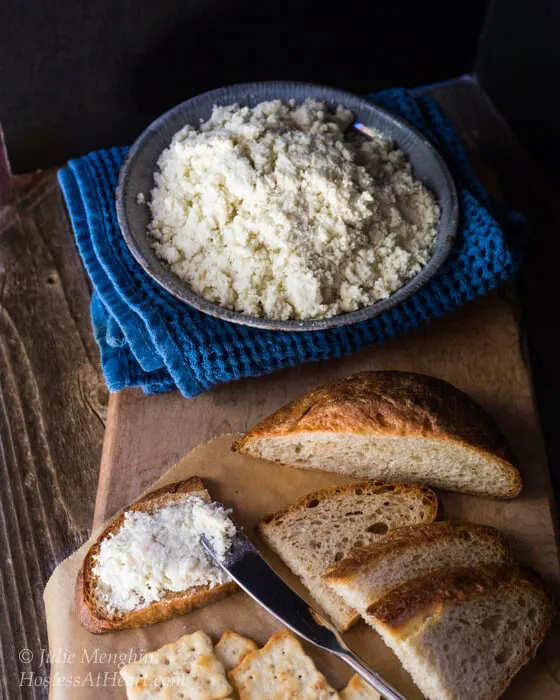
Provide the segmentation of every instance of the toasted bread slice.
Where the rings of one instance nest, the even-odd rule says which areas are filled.
[[[514,498],[521,491],[521,479],[510,449],[500,431],[488,414],[462,391],[442,380],[419,374],[395,371],[359,373],[312,391],[276,411],[234,444],[234,450],[265,459],[305,469],[323,470],[363,478],[423,484],[448,490],[501,498]]]
[[[423,694],[430,700],[496,700],[504,691],[519,669],[533,657],[544,638],[553,616],[553,605],[545,587],[535,574],[516,565],[487,565],[470,568],[441,570],[415,579],[399,587],[368,608],[365,616],[399,658]]]
[[[325,584],[321,576],[326,569],[342,558],[354,547],[369,544],[380,538],[390,529],[413,523],[433,521],[437,515],[438,503],[435,494],[427,487],[370,481],[349,485],[333,487],[309,494],[294,504],[261,520],[257,527],[257,533],[282,559],[293,572],[297,575],[340,630],[347,630],[359,619],[359,615]]]
[[[398,586],[425,573],[439,569],[472,566],[487,563],[503,564],[512,560],[506,539],[494,528],[468,523],[435,522],[411,525],[392,530],[386,536],[367,546],[355,549],[323,574],[323,580],[352,608],[363,614],[369,606]]]
[[[142,511],[150,514],[169,505],[183,503],[188,499],[196,497],[206,502],[212,501],[201,480],[197,476],[187,480],[172,484],[143,496],[133,504],[116,515],[99,536],[86,555],[78,573],[75,591],[75,605],[81,624],[91,632],[97,634],[115,630],[145,626],[187,613],[192,610],[223,598],[237,589],[233,581],[228,581],[215,586],[195,586],[180,592],[168,592],[159,600],[141,608],[119,614],[107,610],[99,599],[97,587],[99,582],[95,572],[95,566],[102,542],[119,531],[125,521],[126,512]]]

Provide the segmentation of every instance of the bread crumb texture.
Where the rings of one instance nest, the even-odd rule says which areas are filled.
[[[438,504],[435,494],[428,488],[370,481],[352,485],[332,487],[309,494],[292,505],[262,519],[257,526],[257,533],[266,543],[302,581],[339,630],[346,631],[359,619],[357,613],[326,585],[321,576],[325,570],[345,557],[351,549],[369,544],[377,540],[394,527],[419,522],[430,522],[436,517]]]
[[[154,239],[154,251],[198,295],[221,306],[250,315],[278,320],[324,318],[360,309],[388,297],[420,271],[430,257],[440,213],[433,195],[413,176],[408,160],[392,141],[376,133],[369,139],[349,128],[354,114],[340,106],[331,113],[324,104],[310,99],[301,104],[276,100],[262,103],[253,108],[236,105],[215,107],[210,119],[196,128],[188,125],[178,132],[160,157],[149,204],[152,216],[148,231]]]

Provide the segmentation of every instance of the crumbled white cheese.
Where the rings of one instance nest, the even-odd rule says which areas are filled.
[[[223,559],[236,529],[227,512],[220,504],[208,503],[197,497],[192,497],[179,504],[169,505],[149,513],[141,511],[126,511],[123,524],[116,533],[102,541],[93,572],[98,578],[96,589],[99,603],[111,614],[127,612],[145,607],[169,592],[180,592],[193,586],[204,585],[215,586],[228,580],[227,575],[212,562],[200,543],[200,536],[205,533],[218,557]]]
[[[197,129],[187,126],[177,133],[159,159],[150,204],[152,220],[149,226],[156,254],[201,297],[225,307],[256,316],[280,320],[322,318],[359,309],[391,295],[422,268],[430,258],[440,211],[431,193],[414,177],[405,155],[390,140],[374,133],[370,139],[347,129],[353,119],[352,113],[340,106],[333,115],[323,104],[311,99],[302,104],[277,101],[264,102],[252,108],[235,105],[214,108],[211,118]]]

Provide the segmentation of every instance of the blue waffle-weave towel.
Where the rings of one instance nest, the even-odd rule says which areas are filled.
[[[514,275],[521,261],[520,242],[525,225],[524,217],[500,207],[492,201],[472,172],[453,128],[432,100],[395,89],[372,95],[370,99],[402,116],[423,132],[434,143],[446,160],[455,178],[460,198],[461,224],[456,244],[446,263],[424,288],[396,307],[369,321],[328,331],[292,333],[254,329],[228,323],[201,313],[178,301],[150,279],[129,253],[119,230],[114,197],[119,170],[128,149],[113,148],[93,153],[71,162],[58,176],[67,205],[79,250],[94,288],[91,309],[94,333],[100,348],[102,366],[109,389],[114,391],[127,387],[140,387],[149,394],[178,388],[185,397],[193,397],[217,384],[244,377],[260,375],[300,363],[340,356],[394,337],[450,312],[476,297],[487,293]]]

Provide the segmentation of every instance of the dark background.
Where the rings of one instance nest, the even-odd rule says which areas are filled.
[[[557,109],[560,102],[560,0],[496,0],[489,3],[488,15],[480,41],[476,63],[476,71],[485,89],[514,130],[538,162],[541,168],[556,185],[560,185],[557,162],[560,158],[560,120]]]
[[[326,3],[315,0],[283,0],[274,3],[263,0],[148,0],[0,0],[0,112],[14,172],[62,164],[65,160],[96,148],[131,143],[154,117],[191,95],[229,83],[264,79],[295,79],[326,84],[361,93],[394,86],[410,87],[448,79],[473,69],[477,44],[488,0],[422,2],[407,0]]]
[[[100,147],[131,143],[153,118],[175,104],[199,92],[233,82],[264,79],[298,79],[326,84],[362,93],[392,86],[412,87],[445,80],[475,70],[488,93],[547,174],[555,180],[560,149],[555,102],[560,89],[560,0],[467,0],[420,2],[413,0],[323,3],[312,0],[156,0],[0,0],[0,112],[14,173],[62,164],[69,158]]]
[[[233,82],[264,79],[296,79],[328,84],[359,93],[394,86],[412,87],[448,79],[475,70],[488,93],[547,174],[555,180],[560,148],[555,102],[560,91],[560,0],[467,0],[420,2],[413,0],[323,3],[312,0],[178,0],[0,0],[0,112],[14,173],[62,164],[69,158],[100,147],[131,143],[153,118],[175,104],[199,92]]]
[[[153,118],[175,104],[199,92],[233,82],[266,79],[297,79],[331,85],[362,93],[392,86],[412,87],[445,80],[475,70],[488,93],[547,174],[556,180],[556,163],[560,155],[555,101],[560,89],[560,0],[467,0],[420,2],[413,0],[323,3],[312,0],[284,0],[274,3],[263,0],[119,0],[0,0],[0,113],[14,173],[62,164],[69,158],[100,147],[131,143]]]

